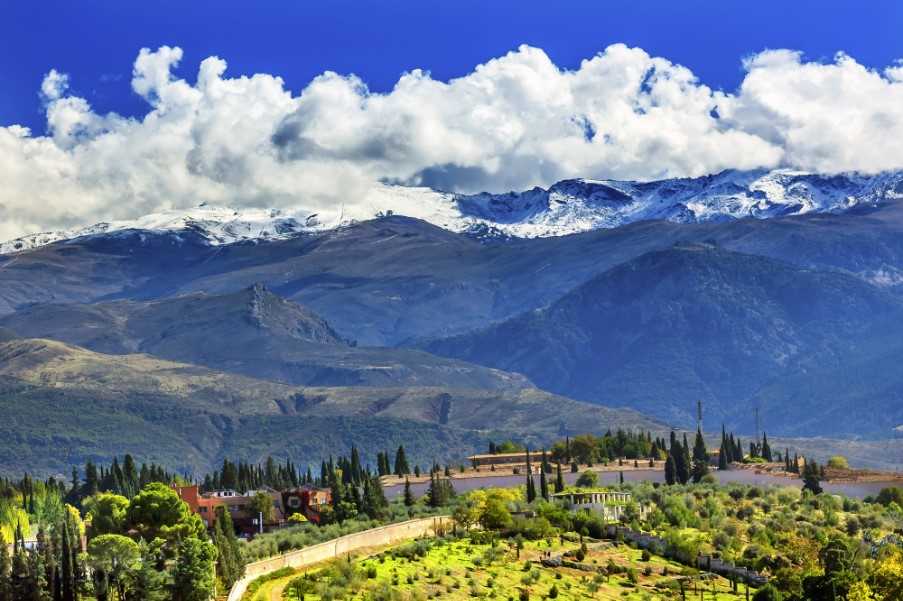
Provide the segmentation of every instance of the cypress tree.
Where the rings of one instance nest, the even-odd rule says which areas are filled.
[[[11,560],[6,542],[0,533],[0,601],[13,601],[11,579]]]
[[[556,464],[556,471],[555,492],[558,493],[563,492],[565,486],[562,471],[561,464],[560,462]]]
[[[532,503],[536,497],[535,485],[532,473],[532,469],[529,449],[526,450],[526,469],[527,473],[526,480],[526,499],[528,503]]]
[[[726,440],[722,440],[722,443],[719,452],[719,464],[718,466],[719,470],[728,470],[729,468],[728,457],[729,451]]]
[[[767,434],[763,432],[763,437],[761,454],[764,459],[769,462],[773,461],[772,452],[770,446],[767,440]]]
[[[549,500],[549,489],[545,470],[542,470],[540,477],[540,493],[543,499]]]
[[[410,507],[414,505],[415,501],[411,488],[410,483],[408,478],[406,476],[405,480],[404,493],[404,502],[405,506]]]
[[[683,444],[675,438],[675,443],[668,454],[673,457],[675,470],[674,472],[676,483],[685,484],[690,480],[691,461],[688,444],[686,442],[686,435],[684,435]]]
[[[60,573],[61,584],[60,588],[62,601],[75,601],[76,593],[75,567],[73,563],[73,553],[68,524],[64,523],[62,527],[61,540]]]
[[[672,485],[676,483],[677,479],[677,471],[675,459],[673,450],[672,452],[669,452],[665,463],[665,480],[668,485]]]
[[[698,428],[693,450],[692,477],[693,481],[697,483],[701,481],[704,476],[708,474],[708,453],[700,430]]]

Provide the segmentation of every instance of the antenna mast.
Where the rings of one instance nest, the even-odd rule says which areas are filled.
[[[702,432],[703,414],[702,401],[698,399],[697,404],[697,428],[700,433]]]
[[[760,424],[759,405],[758,407],[758,403],[755,408],[755,419],[756,441],[757,446],[760,442],[761,438],[760,433],[761,433]]]

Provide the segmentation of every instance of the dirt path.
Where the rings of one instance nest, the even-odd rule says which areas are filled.
[[[269,601],[282,601],[282,596],[285,588],[294,576],[292,576],[276,581],[270,591]]]

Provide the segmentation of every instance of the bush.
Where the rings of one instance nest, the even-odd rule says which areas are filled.
[[[598,475],[594,472],[587,470],[582,473],[578,478],[576,482],[576,487],[587,488],[592,488],[598,486]]]
[[[648,550],[643,549],[641,556],[642,561],[646,562],[650,561],[651,557],[651,555]]]
[[[548,596],[548,598],[552,599],[556,599],[558,597],[559,593],[557,586],[553,584],[549,591]]]
[[[849,468],[848,460],[843,456],[839,455],[835,455],[828,460],[827,467],[834,469],[843,470],[848,470]]]

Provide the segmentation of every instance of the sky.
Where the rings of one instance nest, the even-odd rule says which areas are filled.
[[[585,2],[482,1],[179,2],[86,2],[6,2],[0,17],[0,238],[211,202],[231,206],[332,208],[338,203],[372,202],[372,191],[388,184],[421,185],[462,192],[522,189],[568,177],[644,179],[700,175],[728,168],[792,168],[823,172],[903,169],[903,2]]]

